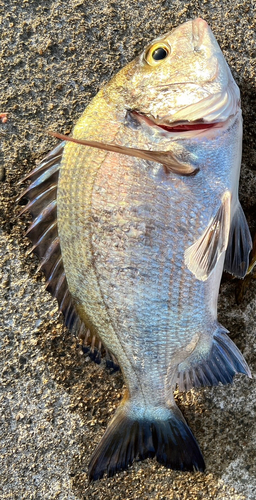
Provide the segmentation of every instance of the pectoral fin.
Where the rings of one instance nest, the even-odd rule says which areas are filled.
[[[249,262],[249,255],[252,248],[252,241],[250,233],[246,219],[242,208],[239,202],[231,222],[228,245],[227,248],[224,265],[224,269],[228,272],[239,278],[243,278],[246,274],[248,268]]]
[[[222,253],[226,250],[228,242],[230,226],[230,209],[231,195],[229,191],[226,191],[222,197],[222,203],[215,216],[211,220],[206,229],[197,241],[185,250],[185,263],[190,271],[194,274],[197,279],[203,281],[207,280],[210,274],[213,270],[219,259]]]

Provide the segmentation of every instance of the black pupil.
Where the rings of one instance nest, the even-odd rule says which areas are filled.
[[[167,50],[162,47],[160,47],[155,50],[154,50],[152,54],[152,58],[157,61],[160,60],[164,59],[167,55]]]

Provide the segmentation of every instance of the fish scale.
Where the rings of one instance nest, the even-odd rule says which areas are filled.
[[[162,261],[165,266],[165,273],[172,277],[174,276],[173,270],[170,265],[168,269],[168,257],[164,256],[161,250],[165,247],[169,252],[172,247],[177,247],[177,242],[173,237],[173,232],[166,230],[165,238],[158,247],[159,248],[158,259],[159,260],[150,262],[149,260],[151,249],[148,250],[149,255],[147,257],[144,246],[144,253],[140,252],[140,240],[138,243],[137,247],[131,250],[132,246],[131,241],[128,241],[129,249],[129,254],[124,250],[124,254],[120,254],[118,262],[113,262],[112,265],[113,272],[117,269],[119,269],[125,264],[119,261],[123,258],[127,259],[129,255],[129,260],[126,264],[132,268],[140,269],[143,268],[144,270],[148,267],[153,275],[151,278],[151,286],[156,285],[157,290],[159,290],[156,300],[163,304],[165,301],[163,295],[165,292],[169,295],[172,290],[171,296],[173,299],[171,306],[173,316],[176,317],[179,310],[179,306],[177,303],[177,297],[179,296],[180,288],[178,285],[173,289],[172,287],[157,286],[157,283],[161,275],[161,269],[159,269],[159,261]],[[140,298],[140,303],[137,309],[141,309],[141,307],[145,306],[146,311],[151,311],[153,306],[147,305],[148,287],[148,282],[146,282],[143,290],[140,288],[138,293]],[[104,276],[104,267],[106,272],[109,272],[110,265],[106,268],[105,263],[111,260],[106,255],[106,254],[101,253],[102,263],[99,274],[104,282],[108,284],[111,280],[110,276]],[[112,184],[109,188],[109,192],[105,193],[105,198],[99,192],[99,204],[106,207],[108,202],[112,205],[111,193],[114,190]],[[102,232],[102,237],[97,239],[97,246],[100,239],[104,242],[104,246],[110,253],[109,246],[109,242],[112,232],[110,232],[110,238],[106,239],[106,233]],[[157,224],[157,232],[152,239],[156,245],[164,233]],[[132,200],[129,199],[127,203],[129,208],[128,210],[127,219],[132,226],[132,220],[130,214],[132,210]],[[132,280],[128,287],[134,291],[132,296],[136,293],[137,287],[140,287],[140,281],[137,283]],[[183,260],[181,251],[180,261],[176,258],[176,267],[182,267]],[[136,193],[135,183],[132,180],[133,196],[139,197],[139,193]],[[175,278],[177,282],[182,279],[181,273],[176,273]],[[116,172],[113,178],[116,187],[118,184],[118,177]],[[104,226],[102,215],[101,218],[97,217],[99,221],[99,226]],[[166,320],[161,311],[160,317],[165,325],[166,324]],[[93,234],[97,234],[97,228],[94,224],[92,232]],[[128,316],[134,317],[136,311],[133,309]],[[139,258],[145,261],[144,267],[138,262]],[[146,221],[146,214],[141,214],[141,220]],[[186,242],[179,241],[180,247],[185,246]],[[145,322],[145,318],[143,318],[140,327],[142,327]],[[128,278],[127,272],[124,279],[126,287],[126,281]],[[112,300],[113,305],[117,303],[117,298]],[[101,170],[101,174],[104,178],[104,167]],[[163,221],[163,214],[160,213],[159,218]],[[153,315],[151,319],[157,319],[157,315]],[[98,205],[96,210],[101,211],[101,209]],[[131,337],[134,344],[134,333]],[[155,222],[155,215],[152,215],[152,218]],[[100,183],[100,179],[97,180],[98,186]],[[118,164],[117,168],[120,172],[120,167]],[[170,330],[170,325],[165,328]],[[153,203],[157,203],[156,197]],[[168,228],[168,224],[164,224],[165,227]],[[159,213],[158,207],[155,211]],[[113,162],[110,167],[113,169]],[[115,226],[115,222],[113,220],[113,226]],[[172,322],[172,317],[168,322]],[[154,326],[158,329],[158,324]],[[147,189],[147,198],[149,194]],[[115,206],[118,206],[117,200]],[[99,254],[98,248],[97,250],[97,255]],[[123,198],[119,201],[123,202]],[[173,219],[171,223],[175,223]],[[143,335],[141,339],[145,339]],[[184,302],[183,296],[181,299]],[[141,200],[142,204],[143,206],[143,200]],[[152,328],[153,324],[149,326]],[[131,251],[133,252],[131,257]],[[188,276],[188,282],[190,277]],[[100,227],[98,230],[101,231]],[[118,226],[118,221],[116,225]],[[94,253],[96,252],[95,248]]]
[[[28,232],[47,278],[49,291],[56,296],[67,326],[83,340],[83,348],[96,362],[100,362],[100,346],[104,345],[108,365],[115,369],[118,362],[126,384],[125,396],[92,457],[89,466],[89,479],[100,479],[105,472],[110,476],[132,464],[133,460],[156,456],[157,461],[168,467],[181,470],[204,470],[204,461],[198,445],[174,400],[173,391],[177,386],[182,391],[195,387],[231,383],[236,372],[250,375],[250,370],[241,354],[217,320],[217,298],[223,268],[240,278],[246,274],[250,250],[252,246],[250,234],[238,197],[238,189],[242,143],[242,120],[239,91],[211,30],[203,19],[196,19],[155,40],[145,48],[144,52],[119,72],[92,100],[72,132],[72,137],[59,136],[65,140],[28,177],[32,182],[23,195],[30,199],[26,209],[34,219]]]

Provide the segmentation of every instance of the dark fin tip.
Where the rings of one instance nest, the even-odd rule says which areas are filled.
[[[142,460],[156,456],[157,461],[167,467],[175,470],[190,471],[196,470],[201,471],[205,471],[205,463],[197,443],[192,433],[184,420],[180,412],[176,407],[175,411],[170,411],[170,418],[167,420],[134,420],[125,414],[125,408],[119,408],[109,425],[100,443],[94,452],[89,465],[88,472],[90,481],[93,480],[101,479],[105,472],[109,478],[116,473],[127,468],[132,464],[134,460]]]
[[[235,213],[231,222],[228,245],[226,252],[224,266],[224,270],[237,277],[238,278],[244,278],[247,272],[249,264],[249,255],[252,248],[252,241],[248,225],[242,208],[239,202]]]
[[[106,349],[106,367],[112,374],[120,370],[119,364],[118,363],[114,355],[111,353]]]
[[[101,362],[101,353],[98,349],[94,348],[93,350],[91,349],[90,348],[89,355],[90,359],[96,363],[96,364],[100,364]]]

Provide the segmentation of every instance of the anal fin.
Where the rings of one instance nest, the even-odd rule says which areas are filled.
[[[243,373],[251,378],[251,372],[242,354],[233,342],[228,336],[225,329],[218,323],[217,328],[211,341],[205,349],[205,341],[200,342],[191,355],[183,362],[178,365],[176,382],[180,391],[187,391],[194,387],[209,386],[215,386],[220,382],[224,385],[232,382],[236,373]]]

